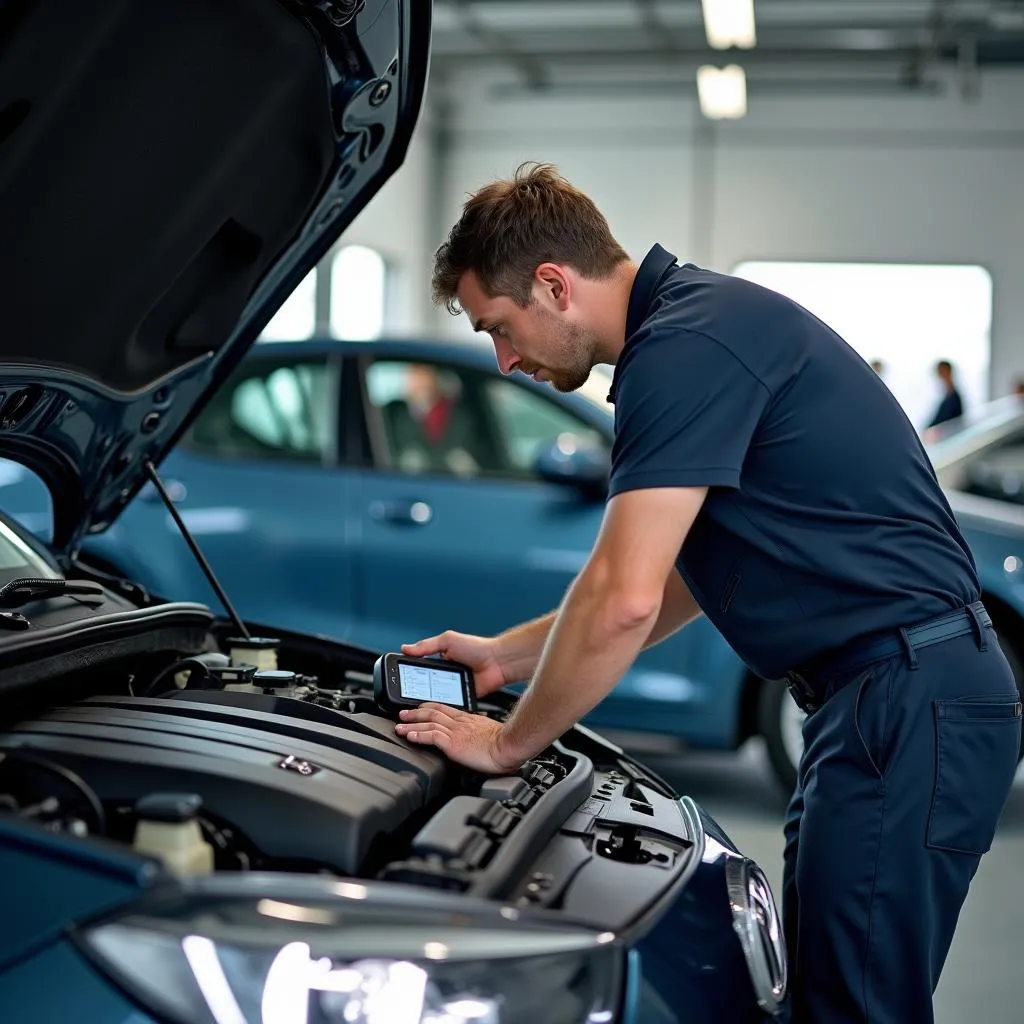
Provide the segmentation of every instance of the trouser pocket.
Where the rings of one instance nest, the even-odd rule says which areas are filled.
[[[982,855],[991,847],[999,817],[1011,786],[1016,767],[1021,735],[1021,703],[1001,695],[933,701],[936,733],[936,772],[926,840],[928,846],[967,854]]]

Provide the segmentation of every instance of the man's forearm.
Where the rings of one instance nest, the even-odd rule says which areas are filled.
[[[531,684],[502,730],[503,743],[512,760],[529,758],[565,731],[609,693],[631,664],[657,621],[662,594],[649,601],[619,594],[607,586],[599,572],[584,571],[574,582],[554,622]]]
[[[545,645],[559,613],[557,609],[541,617],[503,632],[498,638],[500,662],[508,682],[517,682],[531,679],[536,671]],[[642,646],[645,650],[661,642],[701,614],[701,609],[678,574],[673,572],[666,583],[659,613]]]
[[[499,662],[506,678],[510,683],[531,679],[537,668],[543,649],[558,614],[557,609],[535,620],[512,628],[499,635],[497,639]]]

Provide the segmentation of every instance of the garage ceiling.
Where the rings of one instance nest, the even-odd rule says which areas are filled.
[[[643,88],[691,77],[700,64],[742,63],[752,88],[785,92],[825,88],[913,90],[938,86],[929,76],[943,66],[959,69],[965,93],[980,67],[1024,64],[1024,0],[754,0],[757,40],[754,49],[714,50],[707,43],[700,0],[435,0],[434,70],[440,74],[470,66],[499,64],[514,70],[522,88],[542,90],[589,89],[602,83],[610,88]]]

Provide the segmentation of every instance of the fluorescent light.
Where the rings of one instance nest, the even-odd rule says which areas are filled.
[[[701,110],[705,117],[712,119],[732,119],[744,117],[747,109],[745,72],[741,66],[729,65],[721,69],[708,65],[699,67],[697,74],[698,91]]]
[[[703,14],[708,45],[716,49],[727,49],[733,46],[746,49],[754,47],[756,43],[755,21],[753,0],[702,0]]]
[[[348,245],[337,251],[331,266],[331,303],[330,318],[332,336],[349,340],[369,340],[379,337],[383,329],[386,299],[386,264],[380,253],[373,249],[358,245]],[[352,898],[364,898],[348,892],[341,894]]]

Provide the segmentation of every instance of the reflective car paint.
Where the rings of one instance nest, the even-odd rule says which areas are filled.
[[[60,938],[0,974],[0,1006],[5,1010],[5,1018],[14,1021],[33,1021],[37,1024],[52,1024],[85,1019],[106,1024],[159,1024],[156,1018],[144,1012],[87,961],[68,938]]]
[[[136,896],[151,884],[156,874],[156,866],[119,847],[84,846],[73,838],[26,827],[13,818],[0,817],[0,843],[3,870],[7,879],[17,878],[33,884],[20,884],[4,894],[4,928],[0,930],[0,970],[61,934],[68,920],[92,917]],[[39,893],[45,891],[47,899],[39,899]],[[45,879],[45,887],[35,887]]]

